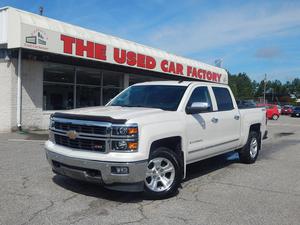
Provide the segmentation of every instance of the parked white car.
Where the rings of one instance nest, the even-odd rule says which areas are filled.
[[[192,81],[163,81],[136,84],[126,89],[113,99],[106,106],[77,109],[62,113],[56,113],[51,116],[49,140],[45,144],[47,158],[55,173],[82,180],[98,183],[112,189],[124,191],[144,191],[153,198],[163,198],[176,192],[181,182],[186,176],[186,166],[191,163],[231,151],[238,150],[241,162],[254,163],[262,146],[262,139],[266,132],[266,113],[264,108],[238,109],[233,95],[228,85]]]

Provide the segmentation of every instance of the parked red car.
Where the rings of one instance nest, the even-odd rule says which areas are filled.
[[[265,107],[266,109],[266,115],[268,119],[278,120],[278,119],[280,115],[277,105],[267,104],[257,104],[258,107]]]
[[[291,115],[293,112],[293,106],[286,105],[282,108],[281,113],[283,115]]]

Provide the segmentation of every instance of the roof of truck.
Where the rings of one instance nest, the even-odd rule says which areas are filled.
[[[195,84],[212,85],[224,86],[224,84],[220,84],[208,82],[202,81],[147,81],[149,82],[145,82],[134,84],[134,86],[147,85],[165,85],[182,86],[187,86]]]
[[[189,81],[148,81],[150,82],[145,82],[134,84],[134,86],[147,85],[174,85],[179,86],[177,85],[183,86],[187,86],[191,84],[193,82]],[[198,81],[197,83],[199,83]]]

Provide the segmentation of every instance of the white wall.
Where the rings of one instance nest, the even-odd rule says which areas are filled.
[[[6,132],[10,131],[11,127],[11,89],[12,83],[11,85],[12,79],[11,81],[12,75],[12,68],[15,66],[10,62],[12,61],[5,61],[4,59],[0,59],[0,132]]]
[[[38,129],[47,129],[48,127],[50,113],[44,112],[42,108],[43,106],[43,71],[44,63],[40,61],[27,60],[23,60],[22,63],[22,127],[25,129],[29,129],[33,130]]]

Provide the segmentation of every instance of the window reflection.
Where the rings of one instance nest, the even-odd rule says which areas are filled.
[[[43,109],[46,110],[55,110],[68,109],[72,109],[74,104],[73,100],[74,88],[72,85],[58,84],[54,84],[44,83],[43,100]]]
[[[74,108],[96,106],[105,104],[123,89],[123,73],[110,71],[96,70],[85,68],[79,68],[63,65],[51,65],[44,69],[43,92],[43,110],[65,110]]]
[[[82,107],[99,106],[100,104],[100,96],[101,98],[100,91],[101,91],[100,87],[79,86],[78,87],[77,85],[77,89],[76,96],[77,94],[76,103],[76,107],[78,108]]]
[[[108,102],[118,94],[122,91],[121,90],[116,88],[103,88],[103,105],[107,104]]]
[[[123,82],[124,74],[120,72],[79,67],[55,64],[49,64],[45,69],[44,67],[43,80],[43,110],[64,110],[81,107],[86,107],[104,105],[123,90],[124,86]],[[129,74],[129,85],[147,81],[162,80],[164,79],[153,76],[147,76],[136,74]]]

